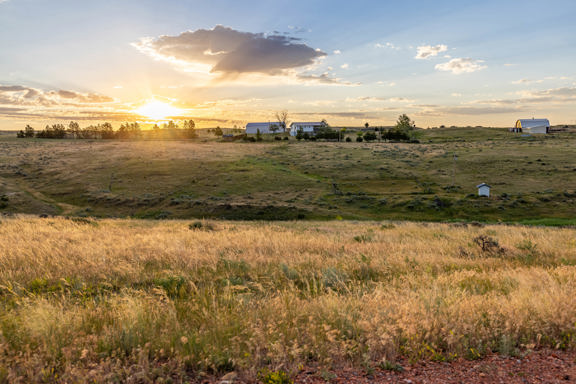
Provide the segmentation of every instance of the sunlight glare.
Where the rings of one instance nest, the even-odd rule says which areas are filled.
[[[181,115],[183,111],[180,109],[169,104],[156,100],[152,100],[138,108],[132,111],[137,114],[157,121],[166,119],[168,117]]]

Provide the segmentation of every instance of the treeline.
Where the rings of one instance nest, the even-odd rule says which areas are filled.
[[[173,121],[163,124],[161,127],[156,124],[151,131],[143,131],[137,122],[131,123],[124,123],[115,131],[112,124],[107,122],[82,128],[77,122],[71,121],[67,127],[61,124],[46,125],[45,129],[37,131],[29,125],[17,133],[17,138],[31,138],[62,139],[139,139],[145,136],[152,138],[169,138],[173,139],[194,138],[198,137],[193,120],[187,120],[182,122],[182,128]]]
[[[359,142],[365,141],[369,142],[378,140],[379,141],[416,141],[410,131],[394,128],[388,128],[390,129],[376,127],[373,131],[357,132],[356,141]],[[345,133],[347,133],[346,129],[336,130],[329,128],[325,128],[316,131],[313,135],[306,132],[298,131],[296,137],[297,140],[314,141],[318,140],[337,141],[345,141],[349,142],[353,140]]]

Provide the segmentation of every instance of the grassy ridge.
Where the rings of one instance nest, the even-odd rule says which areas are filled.
[[[379,143],[299,143],[295,142],[233,143],[170,141],[73,141],[0,139],[0,195],[7,200],[0,202],[0,210],[4,212],[110,217],[163,218],[206,217],[232,219],[292,220],[297,219],[376,219],[518,221],[540,218],[570,220],[576,216],[576,157],[574,152],[576,135],[567,133],[536,137],[524,137],[499,129],[476,128],[422,130],[419,144]],[[492,199],[477,199],[475,185],[485,181],[493,186]]]
[[[513,355],[528,347],[545,346],[573,349],[576,335],[576,245],[574,229],[512,226],[480,226],[378,222],[297,222],[275,223],[108,220],[78,219],[35,219],[23,217],[1,220],[0,234],[0,381],[113,381],[191,378],[202,372],[226,372],[234,369],[253,376],[262,367],[292,372],[309,363],[328,368],[347,362],[368,370],[377,364],[390,365],[400,354],[415,359],[444,360],[462,356],[474,360],[490,350]]]

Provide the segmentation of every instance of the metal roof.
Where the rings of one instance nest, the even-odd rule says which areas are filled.
[[[516,124],[517,128],[518,126],[518,122],[519,122],[521,126],[519,127],[523,128],[540,127],[545,126],[549,127],[550,125],[549,120],[547,119],[519,119]]]
[[[291,127],[293,125],[324,125],[327,123],[320,121],[322,122],[295,122],[291,123]]]
[[[259,122],[257,123],[249,123],[245,126],[248,128],[249,127],[269,127],[272,125],[278,125],[277,123],[265,122],[266,123]]]
[[[491,188],[491,186],[485,183],[482,183],[476,186],[478,188],[485,187],[483,186],[490,188]]]

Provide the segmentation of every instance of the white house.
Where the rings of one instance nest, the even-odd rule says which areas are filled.
[[[516,121],[515,127],[510,129],[513,132],[517,132],[531,134],[545,134],[549,133],[550,128],[550,124],[548,119],[537,119],[531,118],[533,119],[520,119]]]
[[[477,185],[478,191],[478,195],[481,196],[489,197],[490,195],[490,188],[492,187],[485,183],[484,183]]]
[[[246,134],[256,134],[258,130],[262,134],[280,133],[284,131],[278,122],[268,122],[264,123],[248,123],[246,126]]]
[[[300,130],[303,133],[314,134],[318,129],[327,128],[327,123],[323,121],[321,122],[295,122],[290,125],[290,136],[296,136]]]

